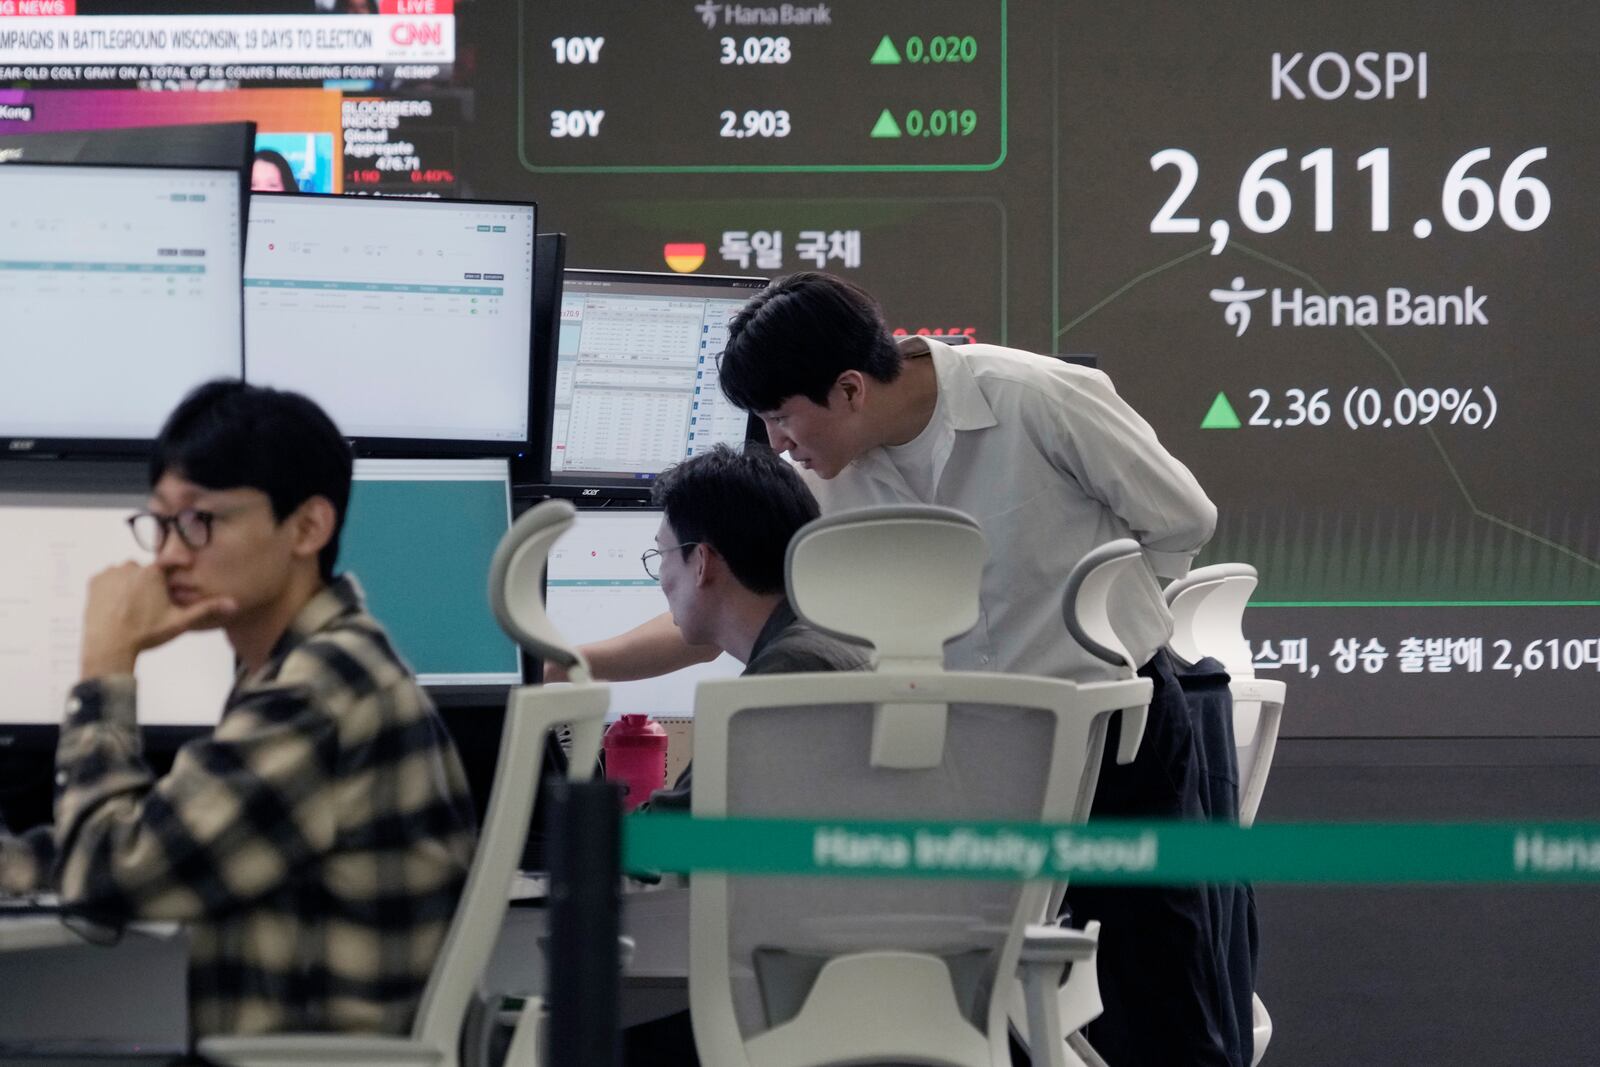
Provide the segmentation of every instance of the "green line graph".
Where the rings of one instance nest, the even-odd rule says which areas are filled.
[[[1594,519],[1572,515],[1545,518],[1556,536],[1541,536],[1526,530],[1534,523],[1487,523],[1459,514],[1385,514],[1331,508],[1313,513],[1265,508],[1224,510],[1215,536],[1200,557],[1199,564],[1242,560],[1254,564],[1263,579],[1256,606],[1359,604],[1366,606],[1507,606],[1600,604],[1600,570],[1576,553],[1548,549],[1557,539],[1587,541],[1594,531]],[[1326,590],[1339,590],[1339,600],[1326,600]]]

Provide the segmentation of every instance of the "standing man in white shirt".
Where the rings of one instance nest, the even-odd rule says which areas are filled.
[[[950,346],[915,336],[895,344],[875,300],[836,277],[807,271],[774,282],[734,317],[718,374],[729,400],[762,419],[772,447],[798,464],[825,514],[871,504],[926,503],[955,507],[979,521],[989,546],[977,626],[946,648],[948,667],[1085,679],[1106,668],[1069,639],[1060,614],[1067,574],[1086,552],[1112,539],[1134,537],[1157,576],[1179,578],[1214,531],[1217,511],[1187,468],[1163,448],[1150,425],[1118,396],[1106,374],[1037,355],[992,345]],[[1218,1031],[1215,960],[1207,964],[1209,927],[1200,890],[1122,889],[1073,899],[1074,921],[1105,920],[1099,967],[1106,1012],[1089,1036],[1109,1063],[1229,1065]],[[1157,689],[1139,759],[1126,768],[1104,761],[1095,814],[1188,817],[1199,813],[1191,726],[1162,647],[1171,631],[1169,617],[1129,605],[1118,628]],[[618,680],[661,673],[715,654],[686,644],[665,615],[617,638],[584,648],[595,675]]]
[[[1187,468],[1163,448],[1149,425],[1117,395],[1106,374],[1045,357],[990,345],[951,346],[914,336],[896,345],[869,295],[834,276],[807,272],[781,279],[753,299],[733,321],[720,369],[722,388],[733,402],[761,418],[773,447],[799,465],[824,514],[870,504],[917,502],[953,506],[980,521],[990,547],[979,624],[947,651],[949,667],[1080,677],[1104,667],[1066,638],[1060,612],[1067,573],[1086,552],[1120,536],[1139,540],[1156,575],[1180,578],[1215,527],[1216,510]],[[716,655],[715,648],[687,646],[666,614],[626,634],[585,648],[598,675],[616,680],[651,677]],[[1129,646],[1141,663],[1167,640],[1167,621],[1159,617],[1129,618]]]

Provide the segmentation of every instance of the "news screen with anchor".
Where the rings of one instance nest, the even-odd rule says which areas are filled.
[[[41,133],[250,120],[259,127],[251,186],[266,191],[456,195],[456,129],[471,113],[471,92],[457,85],[456,0],[34,0],[0,0],[0,134]]]

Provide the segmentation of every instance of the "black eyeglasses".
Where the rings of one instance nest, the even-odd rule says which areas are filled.
[[[210,542],[214,523],[218,517],[233,513],[237,509],[221,512],[190,508],[167,516],[148,510],[135,513],[127,521],[134,538],[141,548],[153,553],[160,553],[170,531],[176,531],[179,538],[189,549],[198,550]]]
[[[641,554],[641,563],[648,577],[659,582],[660,578],[660,560],[665,552],[688,547],[692,547],[701,543],[697,541],[691,541],[682,543],[664,550],[659,548],[651,548]]]

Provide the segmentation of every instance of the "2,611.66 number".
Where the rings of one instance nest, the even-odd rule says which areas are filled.
[[[1446,223],[1457,232],[1480,231],[1497,214],[1510,230],[1524,232],[1537,229],[1548,219],[1551,209],[1550,191],[1543,181],[1525,172],[1531,165],[1547,158],[1547,147],[1533,147],[1514,157],[1496,184],[1472,171],[1491,160],[1492,149],[1480,146],[1457,157],[1443,180],[1439,207]],[[1246,169],[1237,187],[1237,218],[1253,233],[1274,233],[1290,221],[1294,201],[1288,184],[1267,172],[1289,160],[1289,149],[1276,148],[1259,155]],[[1202,220],[1180,214],[1200,180],[1200,164],[1193,154],[1182,148],[1166,148],[1150,156],[1150,169],[1176,168],[1177,184],[1149,225],[1151,233],[1198,233]],[[1334,229],[1334,151],[1323,146],[1299,158],[1299,171],[1311,172],[1314,228],[1321,233]],[[1368,172],[1370,185],[1370,229],[1376,233],[1390,230],[1390,148],[1378,147],[1355,159],[1355,170]],[[1412,227],[1417,237],[1426,237],[1432,230],[1432,220],[1420,217]],[[1226,230],[1226,220],[1218,220],[1212,226],[1214,238],[1219,227]]]

